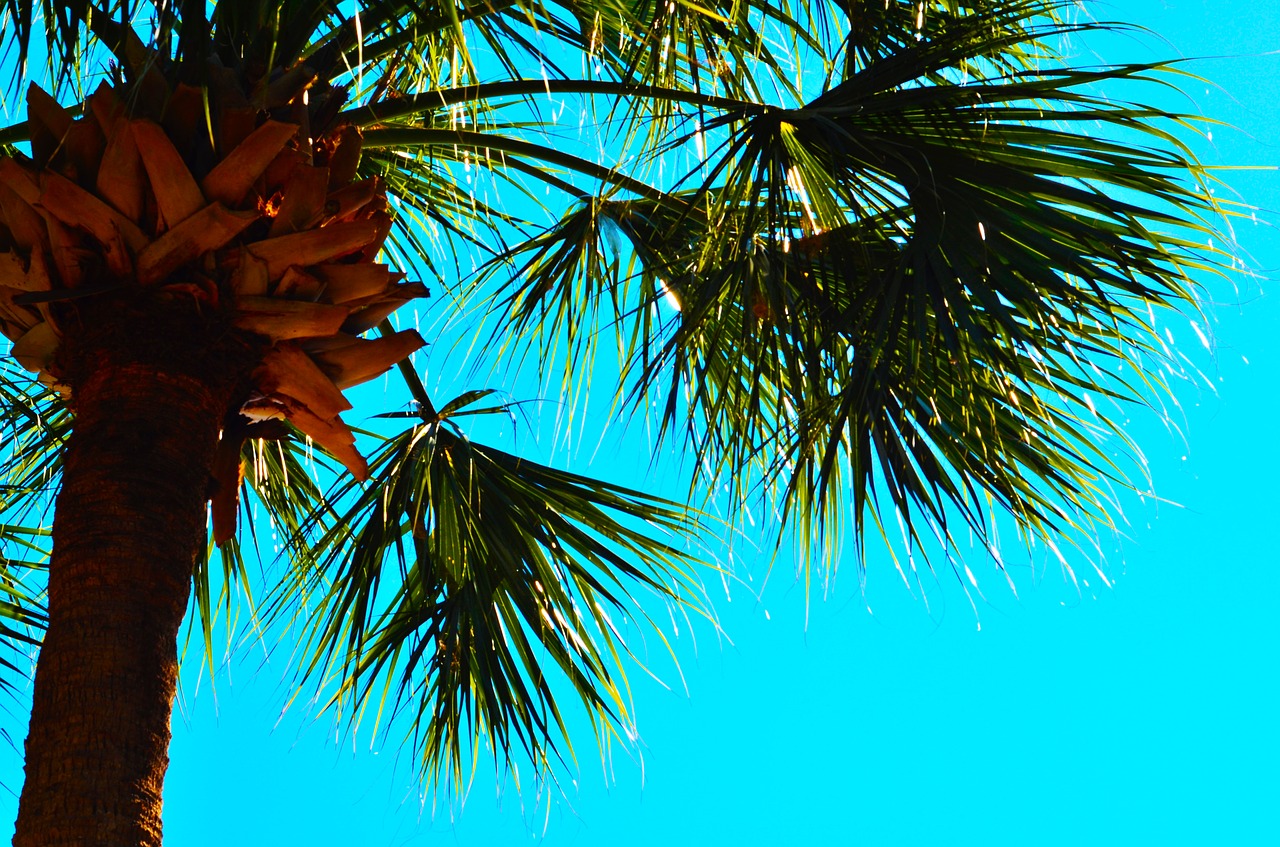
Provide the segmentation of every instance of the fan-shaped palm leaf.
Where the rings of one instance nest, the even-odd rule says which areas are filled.
[[[1115,422],[1099,412],[1090,394],[1137,399],[1162,388],[1152,363],[1164,354],[1150,310],[1195,305],[1191,275],[1224,267],[1211,245],[1218,208],[1208,192],[1208,177],[1174,133],[1190,118],[1092,93],[1100,84],[1131,87],[1169,79],[1169,66],[1129,66],[1084,70],[988,62],[989,50],[1037,52],[1044,37],[1078,29],[1044,22],[1040,3],[985,6],[863,59],[851,76],[799,108],[723,107],[698,130],[725,139],[698,192],[681,198],[587,201],[542,236],[509,252],[519,271],[506,301],[510,332],[543,339],[543,354],[568,337],[567,374],[578,368],[584,328],[614,323],[633,369],[635,397],[661,391],[666,426],[685,428],[695,447],[694,472],[738,483],[738,496],[780,496],[783,523],[794,520],[806,540],[838,539],[844,519],[852,518],[856,544],[872,507],[901,514],[910,534],[950,538],[949,517],[958,517],[985,539],[992,502],[1034,535],[1058,533],[1108,514],[1103,478],[1123,479],[1104,436],[1127,443]],[[1099,377],[1102,360],[1132,368],[1136,379]],[[676,297],[679,310],[661,309],[664,293]],[[959,75],[968,64],[987,73]]]
[[[603,740],[632,728],[621,657],[635,650],[624,636],[628,617],[647,618],[647,613],[630,599],[639,586],[675,603],[701,608],[687,569],[689,556],[660,537],[689,531],[683,507],[659,498],[525,460],[467,438],[453,421],[468,414],[507,413],[507,406],[475,407],[488,391],[465,394],[408,430],[387,440],[371,459],[371,483],[361,488],[346,483],[328,498],[343,508],[318,536],[301,536],[295,555],[312,561],[285,590],[290,605],[304,602],[313,657],[307,672],[337,686],[332,698],[358,716],[366,710],[407,712],[426,776],[461,778],[464,759],[486,742],[502,763],[529,756],[540,768],[567,754],[564,699],[578,699]]]

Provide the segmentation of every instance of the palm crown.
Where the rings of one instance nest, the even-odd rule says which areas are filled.
[[[0,382],[13,435],[4,463],[10,548],[4,633],[19,654],[50,628],[37,676],[32,738],[59,720],[59,666],[58,618],[94,602],[83,581],[99,562],[74,539],[107,537],[85,524],[75,477],[115,460],[144,484],[146,460],[124,435],[102,446],[112,415],[197,433],[173,550],[139,551],[174,582],[168,628],[181,620],[191,584],[207,644],[218,607],[251,581],[237,538],[237,517],[259,507],[286,538],[283,576],[259,596],[252,613],[292,624],[309,646],[300,668],[355,717],[386,702],[406,716],[426,776],[459,775],[477,745],[546,765],[566,756],[564,694],[575,694],[605,739],[629,722],[618,611],[643,617],[639,588],[703,610],[682,535],[693,530],[685,505],[520,458],[467,436],[465,416],[508,411],[488,390],[432,399],[410,357],[425,339],[390,322],[393,311],[435,289],[445,291],[503,362],[534,355],[571,399],[587,388],[598,347],[618,351],[616,400],[635,415],[656,409],[657,436],[689,451],[691,503],[727,488],[728,507],[761,501],[774,516],[774,539],[795,538],[804,561],[848,535],[856,547],[896,514],[910,545],[949,544],[959,524],[985,542],[999,511],[1029,537],[1054,538],[1107,517],[1107,487],[1125,476],[1103,437],[1127,441],[1090,396],[1135,399],[1163,390],[1153,309],[1195,305],[1192,274],[1221,271],[1206,175],[1176,132],[1188,119],[1103,94],[1170,77],[1169,66],[1069,68],[1054,53],[1059,39],[1098,25],[1068,22],[1054,0],[685,3],[504,1],[434,7],[365,0],[349,15],[326,3],[228,2],[99,7],[75,1],[44,10],[49,72],[29,90],[27,120],[0,133],[9,147],[0,163],[0,324],[28,378],[11,368]],[[395,366],[416,406],[381,416],[404,429],[354,439],[342,391]],[[48,843],[48,797],[71,790],[45,758],[70,755],[47,739],[30,745],[18,844]],[[47,531],[24,527],[61,473],[46,610],[40,587]],[[576,102],[599,143],[563,142],[548,102]],[[39,25],[33,3],[8,0],[24,72]],[[131,843],[159,843],[155,764],[138,766],[154,797]],[[313,478],[312,442],[340,465]],[[139,530],[123,528],[101,545],[133,545]],[[477,273],[463,272],[462,250],[484,257]],[[203,543],[206,499],[217,553]]]

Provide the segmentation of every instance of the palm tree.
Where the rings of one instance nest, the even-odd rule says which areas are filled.
[[[1166,65],[1070,68],[1055,50],[1066,39],[1101,27],[1058,0],[715,0],[491,0],[433,5],[398,0],[121,3],[6,1],[27,119],[0,132],[0,324],[20,368],[3,370],[8,452],[3,456],[7,668],[39,644],[16,845],[160,844],[161,795],[178,665],[177,636],[194,594],[198,628],[210,646],[218,609],[245,595],[255,621],[286,626],[303,645],[300,668],[346,716],[386,710],[410,729],[426,779],[456,779],[479,747],[547,769],[569,758],[565,696],[577,699],[604,741],[628,726],[624,642],[611,613],[645,614],[633,598],[649,593],[703,610],[683,536],[697,528],[686,505],[517,457],[468,435],[466,416],[510,413],[514,404],[485,389],[436,403],[411,358],[426,339],[391,322],[395,310],[429,295],[423,274],[503,364],[534,356],[570,399],[612,374],[620,408],[652,416],[658,438],[688,451],[691,505],[766,505],[778,554],[793,540],[806,563],[897,519],[910,546],[949,543],[960,525],[986,540],[1000,511],[1028,538],[1058,539],[1108,519],[1110,483],[1124,484],[1123,432],[1091,398],[1141,399],[1163,391],[1155,309],[1194,306],[1193,274],[1223,270],[1211,240],[1219,214],[1202,169],[1177,133],[1188,119],[1124,99],[1156,81],[1177,82]],[[414,404],[388,400],[358,449],[343,390],[395,368]],[[261,512],[285,541],[277,582],[253,594],[239,536],[263,531]],[[458,349],[439,344],[438,366],[457,369]],[[588,131],[557,123],[568,103]],[[37,519],[53,498],[52,533]],[[619,356],[592,368],[599,348]]]

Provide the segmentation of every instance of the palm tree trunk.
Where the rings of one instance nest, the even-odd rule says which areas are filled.
[[[174,366],[172,357],[119,355],[124,339],[109,350],[80,350],[80,378],[73,381],[75,418],[56,504],[48,599],[49,625],[38,660],[26,757],[26,774],[13,843],[18,847],[69,845],[160,845],[162,792],[178,668],[176,638],[188,604],[194,561],[205,542],[207,498],[215,446],[232,389],[227,379],[209,379],[210,368]],[[136,344],[138,325],[128,334]]]

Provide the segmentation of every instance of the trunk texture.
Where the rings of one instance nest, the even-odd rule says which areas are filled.
[[[80,345],[72,365],[75,417],[56,506],[49,577],[49,625],[38,660],[26,757],[26,773],[14,839],[15,847],[160,846],[162,794],[178,665],[175,643],[189,600],[194,561],[205,543],[206,503],[218,434],[232,390],[192,353],[192,339],[177,342],[188,355],[138,357],[136,349],[122,354],[120,348],[149,329],[135,324],[109,345]],[[154,323],[141,347],[156,346]]]

